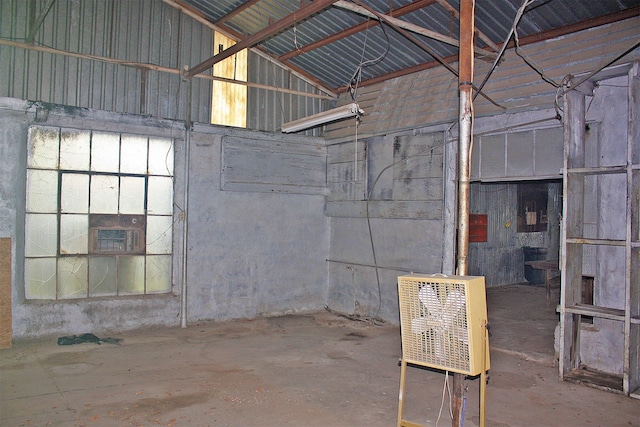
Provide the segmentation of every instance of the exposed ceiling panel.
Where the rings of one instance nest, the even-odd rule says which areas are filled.
[[[457,46],[422,35],[411,33],[421,46],[409,40],[387,24],[380,24],[368,17],[345,9],[345,5],[366,7],[451,39],[458,39],[459,22],[456,16],[460,0],[342,0],[300,21],[293,14],[313,2],[309,0],[175,0],[199,12],[205,19],[242,40],[286,18],[289,25],[261,41],[255,47],[305,75],[322,86],[338,91],[346,89],[357,70],[361,69],[361,84],[399,75],[440,58],[455,60],[458,53]],[[542,39],[549,34],[556,36],[564,31],[568,32],[622,19],[640,14],[640,0],[534,0],[527,6],[517,27],[517,34],[523,42]],[[525,0],[476,0],[475,23],[477,29],[476,46],[492,53],[503,44],[510,31],[518,10]]]

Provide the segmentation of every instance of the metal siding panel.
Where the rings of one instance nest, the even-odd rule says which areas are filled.
[[[123,2],[57,0],[35,36],[35,44],[91,55],[103,56],[176,68],[197,63],[211,56],[212,31],[164,3],[152,0]],[[148,71],[145,91],[146,107],[141,109],[141,74],[137,69],[103,62],[0,46],[0,58],[10,71],[0,84],[0,95],[67,105],[128,113],[144,113],[163,118],[184,119],[186,92],[178,75]],[[0,36],[11,39],[23,39],[27,36],[31,2],[17,1],[3,1],[0,5]],[[209,122],[210,84],[208,80],[194,79],[193,120]],[[34,16],[38,16],[48,1],[35,1]]]
[[[487,231],[489,240],[485,243],[470,243],[469,248],[469,274],[486,276],[487,286],[493,286],[524,282],[524,261],[522,249],[516,239],[517,233],[516,221],[517,215],[517,184],[499,184],[493,183],[487,184],[471,183],[470,213],[487,214],[488,220]]]
[[[554,128],[536,130],[534,134],[535,142],[535,156],[534,160],[535,168],[535,175],[556,175],[561,176],[563,164],[563,131],[562,127],[556,127]]]
[[[297,95],[285,93],[275,90],[269,90],[253,88],[249,88],[248,126],[255,129],[270,131],[278,131],[283,123],[322,111],[322,100],[314,98],[309,98]],[[290,72],[258,55],[250,53],[249,58],[249,72],[248,81],[256,83],[312,93],[318,93],[313,86]],[[319,129],[304,132],[308,135],[318,135]]]
[[[506,153],[505,146],[505,135],[492,135],[490,136],[484,136],[480,138],[480,154],[481,158],[480,175],[483,179],[488,178],[504,177],[506,161],[505,157]]]
[[[533,131],[510,133],[506,135],[506,176],[533,176],[534,172],[534,165],[532,161],[534,154]]]

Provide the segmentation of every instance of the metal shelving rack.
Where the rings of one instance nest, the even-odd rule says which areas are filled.
[[[581,380],[585,376],[581,374],[580,347],[581,317],[587,316],[621,322],[624,333],[623,372],[621,379],[594,385],[622,392],[626,395],[640,399],[639,357],[640,341],[640,72],[640,63],[636,62],[629,68],[627,149],[626,164],[602,167],[585,167],[585,97],[592,95],[593,83],[586,82],[565,94],[564,138],[565,142],[563,178],[563,201],[564,223],[562,240],[563,254],[561,266],[562,272],[562,289],[559,309],[560,315],[559,368],[561,378],[567,380]],[[625,215],[625,239],[597,239],[585,237],[584,217],[585,205],[585,179],[589,176],[601,176],[609,174],[624,174],[626,178],[626,211],[620,213]],[[624,309],[585,304],[582,300],[583,253],[586,247],[594,245],[624,248],[625,257],[624,268]]]

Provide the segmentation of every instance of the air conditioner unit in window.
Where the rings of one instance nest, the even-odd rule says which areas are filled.
[[[402,407],[407,364],[418,365],[473,376],[482,374],[481,383],[481,426],[484,414],[484,388],[486,381],[484,377],[489,367],[489,350],[487,328],[487,314],[484,276],[447,276],[439,275],[411,275],[398,277],[398,284],[402,348],[400,404],[398,420],[398,426],[406,425],[402,419]]]

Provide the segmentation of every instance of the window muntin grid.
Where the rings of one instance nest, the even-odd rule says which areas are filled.
[[[173,139],[42,126],[31,126],[28,135],[27,164],[27,197],[25,227],[25,292],[27,299],[63,299],[171,292],[171,282],[173,203]],[[102,227],[91,226],[92,218],[112,216],[117,223]],[[126,224],[127,220],[140,217],[144,218],[138,225]],[[145,238],[149,233],[156,240],[149,246]],[[150,186],[153,190],[153,197],[149,196]]]

